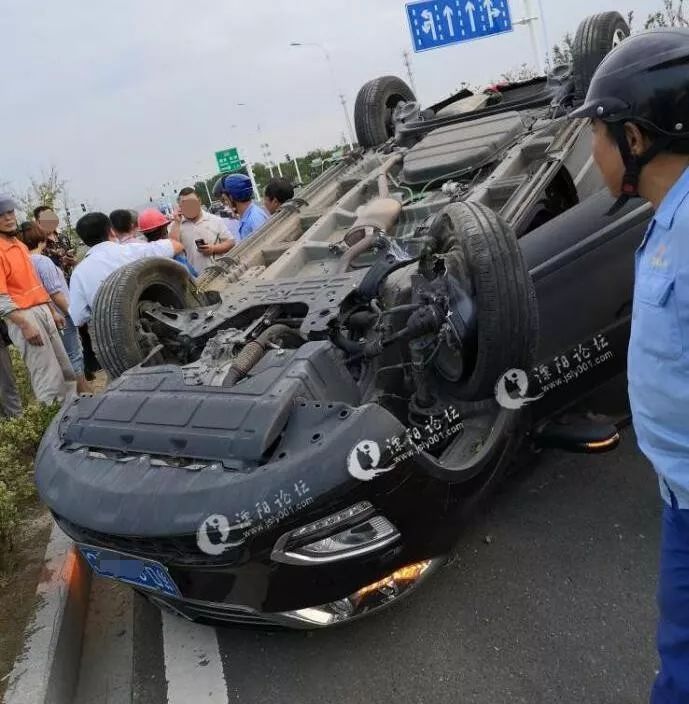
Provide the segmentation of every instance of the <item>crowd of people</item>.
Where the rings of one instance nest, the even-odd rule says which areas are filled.
[[[213,190],[216,214],[206,210],[194,188],[186,187],[179,191],[176,210],[170,219],[155,207],[138,212],[126,209],[113,210],[109,215],[99,212],[86,213],[76,224],[76,234],[87,250],[79,261],[71,239],[59,231],[59,218],[52,207],[41,205],[33,211],[31,220],[18,224],[15,203],[10,195],[0,195],[0,413],[7,417],[19,415],[22,410],[8,347],[14,344],[25,362],[35,397],[42,403],[63,402],[70,393],[90,393],[94,374],[100,368],[92,350],[88,329],[95,298],[100,286],[113,272],[130,263],[149,257],[175,258],[194,278],[204,272],[215,260],[249,237],[295,195],[292,185],[284,178],[272,179],[266,187],[262,206],[255,201],[251,180],[243,174],[230,174],[219,179]]]

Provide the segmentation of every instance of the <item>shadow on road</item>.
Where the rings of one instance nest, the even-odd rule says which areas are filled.
[[[381,615],[338,629],[308,633],[272,633],[219,629],[218,636],[229,693],[240,701],[293,701],[307,704],[327,702],[387,704],[395,697],[411,703],[457,704],[571,703],[626,704],[644,701],[656,667],[654,650],[655,582],[660,504],[654,475],[636,450],[633,432],[626,431],[619,451],[605,456],[546,455],[538,465],[510,479],[484,512],[469,525],[450,565],[413,596]]]

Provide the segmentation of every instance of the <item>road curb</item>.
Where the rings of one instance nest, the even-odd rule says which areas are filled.
[[[72,704],[78,678],[85,620],[88,606],[91,581],[91,573],[72,541],[54,524],[46,551],[43,569],[36,594],[38,604],[34,615],[25,631],[23,651],[15,661],[5,698],[5,704]]]

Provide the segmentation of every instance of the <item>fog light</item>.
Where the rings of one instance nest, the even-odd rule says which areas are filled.
[[[318,627],[325,627],[357,618],[378,609],[403,596],[410,591],[438,566],[442,563],[442,559],[438,558],[417,563],[398,569],[385,578],[364,587],[348,597],[324,605],[283,613],[282,616]]]
[[[370,503],[364,502],[281,536],[276,542],[271,557],[278,562],[304,565],[329,563],[364,555],[387,546],[399,538],[399,533],[393,524],[381,515],[371,515],[374,509]],[[352,524],[343,529],[341,523]]]

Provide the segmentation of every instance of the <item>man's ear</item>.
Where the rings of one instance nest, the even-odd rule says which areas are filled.
[[[631,153],[635,156],[639,156],[645,153],[649,149],[651,142],[641,131],[638,126],[632,123],[626,123],[624,126],[625,134],[630,146]]]
[[[119,242],[119,239],[117,235],[114,230],[114,229],[110,228],[109,233],[108,240],[114,242]]]

